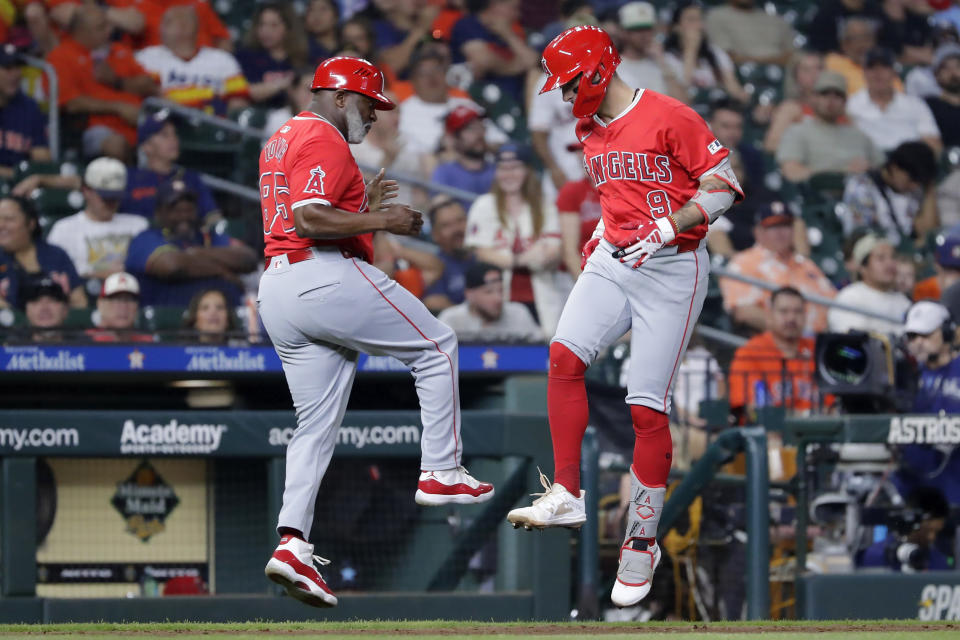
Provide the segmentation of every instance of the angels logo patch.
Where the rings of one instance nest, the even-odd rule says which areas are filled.
[[[310,178],[303,190],[304,193],[309,193],[325,195],[323,180],[326,174],[319,165],[310,171]]]

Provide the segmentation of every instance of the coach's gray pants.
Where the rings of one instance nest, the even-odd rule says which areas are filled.
[[[359,352],[395,357],[412,369],[420,402],[423,428],[421,470],[449,469],[459,466],[461,453],[458,375],[458,344],[453,330],[436,319],[419,300],[378,269],[361,260],[343,257],[338,249],[314,248],[315,258],[291,265],[285,255],[274,257],[261,278],[258,301],[260,316],[281,360],[296,411],[297,427],[287,450],[285,488],[278,526],[296,529],[309,536],[317,492],[332,455],[354,377]]]

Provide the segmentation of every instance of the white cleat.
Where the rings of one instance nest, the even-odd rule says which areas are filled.
[[[659,545],[653,540],[645,538],[629,538],[621,548],[617,577],[612,590],[611,597],[613,604],[621,608],[635,605],[647,596],[652,586],[652,578],[661,558],[661,551]],[[654,545],[651,550],[650,543]]]
[[[507,519],[516,528],[522,526],[528,531],[534,528],[541,529],[553,527],[564,527],[578,530],[586,520],[585,506],[584,501],[585,491],[581,490],[579,497],[575,497],[561,484],[555,483],[551,486],[548,478],[538,469],[541,483],[545,490],[543,493],[535,493],[530,495],[539,496],[530,507],[519,508],[511,510],[508,514]]]

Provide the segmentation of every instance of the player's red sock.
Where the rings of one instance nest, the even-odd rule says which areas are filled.
[[[633,459],[633,471],[642,484],[651,488],[666,486],[672,461],[672,440],[670,432],[668,415],[641,405],[631,405],[631,413],[635,435],[635,445]]]
[[[561,484],[575,496],[580,496],[580,465],[582,440],[588,423],[589,413],[584,377],[586,365],[562,343],[554,342],[550,346],[550,360],[547,398],[548,414],[555,461],[554,482]]]

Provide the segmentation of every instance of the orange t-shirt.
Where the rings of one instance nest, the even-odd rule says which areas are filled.
[[[942,294],[937,277],[932,276],[917,283],[913,289],[912,296],[914,301],[929,300],[939,301]]]
[[[145,25],[135,44],[137,49],[162,44],[161,31],[161,24],[163,15],[168,8],[176,6],[192,6],[197,14],[198,20],[197,42],[198,48],[205,46],[216,47],[221,40],[230,40],[230,33],[209,3],[204,0],[108,0],[108,4],[115,7],[122,8],[132,7],[138,10],[144,15]]]
[[[122,102],[137,106],[142,102],[140,97],[100,83],[94,76],[94,61],[90,52],[75,41],[66,37],[61,39],[60,43],[46,58],[55,67],[59,81],[59,91],[58,104],[62,106],[74,99],[83,96],[109,101]],[[147,73],[134,57],[132,49],[121,44],[112,44],[109,49],[106,61],[119,78],[129,78]],[[118,116],[109,114],[91,114],[88,121],[88,127],[97,126],[106,126],[123,135],[132,146],[136,146],[136,128]]]
[[[790,411],[803,411],[812,409],[815,405],[817,390],[813,379],[814,367],[814,339],[805,337],[800,339],[797,357],[786,359],[777,346],[771,333],[767,331],[756,336],[736,350],[729,372],[729,399],[731,410],[743,407],[772,406],[783,407]],[[765,385],[766,399],[757,398],[758,388]]]

